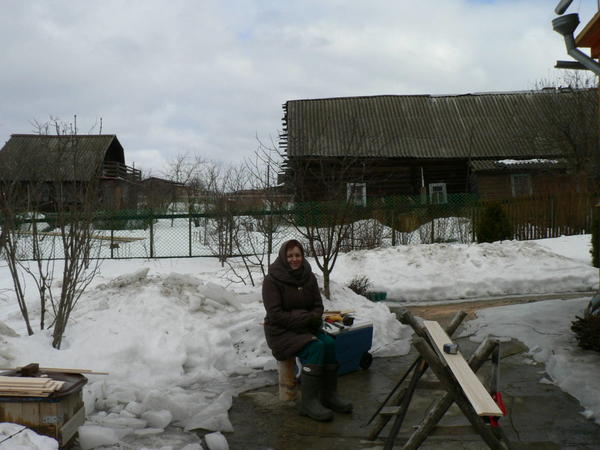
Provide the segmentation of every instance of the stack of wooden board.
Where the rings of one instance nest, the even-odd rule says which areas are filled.
[[[63,381],[59,381],[46,377],[20,377],[0,376],[0,396],[31,397],[47,397],[55,391],[60,390],[64,383]]]

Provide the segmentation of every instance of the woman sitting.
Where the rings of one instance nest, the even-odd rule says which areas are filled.
[[[289,240],[282,245],[277,258],[269,267],[268,274],[264,279],[262,293],[266,315],[264,328],[267,343],[276,359],[282,361],[294,356],[298,357],[303,363],[300,380],[301,386],[300,413],[320,421],[327,421],[333,418],[332,411],[347,413],[352,411],[353,405],[337,395],[337,376],[338,364],[336,359],[334,339],[321,331],[323,304],[317,281],[305,256],[303,246],[296,240]]]

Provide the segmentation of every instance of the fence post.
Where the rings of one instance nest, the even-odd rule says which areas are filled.
[[[431,221],[431,230],[430,243],[432,243],[432,245],[435,241],[435,217],[432,217],[436,215],[434,214],[432,214]]]
[[[154,216],[152,210],[150,213],[150,258],[154,258]]]
[[[476,224],[477,216],[476,211],[477,211],[479,207],[479,202],[477,207],[473,206],[471,208],[471,241],[472,243],[476,242]]]
[[[555,203],[554,198],[552,195],[550,198],[550,220],[551,236],[547,236],[550,237],[556,237],[557,235],[555,228],[556,227],[555,208]]]
[[[394,211],[392,211],[392,240],[391,245],[394,246],[396,245],[396,215]]]
[[[192,220],[191,213],[188,217],[188,233],[189,253],[190,258],[192,255]]]

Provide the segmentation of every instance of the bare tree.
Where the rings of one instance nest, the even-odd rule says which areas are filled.
[[[21,246],[22,242],[19,226],[20,209],[23,207],[22,202],[24,195],[23,185],[18,178],[9,179],[8,174],[16,169],[14,162],[2,157],[2,170],[0,174],[0,224],[1,228],[0,235],[0,255],[5,260],[11,276],[15,296],[28,333],[30,335],[34,334],[30,321],[28,307],[26,302],[24,284],[24,279],[19,269],[22,252]]]
[[[291,224],[305,240],[310,254],[323,274],[323,289],[325,297],[330,298],[330,275],[333,270],[343,243],[349,239],[353,222],[362,218],[367,205],[366,187],[370,177],[368,169],[372,160],[368,155],[378,155],[385,142],[379,138],[370,136],[360,125],[360,119],[349,119],[345,124],[345,133],[337,138],[340,147],[339,156],[321,157],[288,157],[286,161],[287,183],[293,187],[295,195],[295,205],[293,213],[288,216]],[[329,135],[328,124],[324,124],[320,133],[315,133],[310,137],[299,134],[295,136],[304,148],[304,155],[319,154],[315,149],[321,148]],[[326,201],[314,201],[317,199],[326,199]]]
[[[542,80],[536,83],[536,90],[548,94],[542,98],[546,101],[540,117],[542,124],[540,128],[544,134],[555,136],[563,142],[566,150],[564,154],[569,170],[576,175],[588,175],[584,179],[588,179],[593,191],[600,183],[600,151],[598,127],[598,78],[586,72],[576,71],[562,72],[559,77],[551,80]],[[545,136],[534,136],[538,140],[543,141]]]
[[[218,257],[220,263],[223,267],[227,260],[234,252],[234,245],[239,228],[240,222],[237,217],[237,207],[234,192],[241,190],[245,185],[245,172],[238,167],[226,166],[212,162],[207,168],[204,181],[206,188],[205,204],[204,208],[207,216],[206,221],[207,227],[205,234],[207,244],[213,254]]]
[[[248,199],[238,198],[238,209],[245,211],[246,215],[236,219],[242,221],[236,228],[233,241],[234,245],[241,259],[244,270],[240,271],[231,263],[230,268],[237,279],[244,283],[248,280],[254,287],[256,271],[264,278],[271,261],[276,237],[285,222],[280,214],[285,204],[285,199],[277,185],[277,176],[281,169],[282,159],[274,144],[267,145],[258,139],[258,147],[251,158],[245,160],[241,170],[247,174]]]
[[[101,173],[101,160],[95,159],[82,147],[75,120],[72,124],[66,124],[52,117],[48,123],[34,123],[39,134],[34,160],[30,159],[33,155],[7,154],[2,155],[4,165],[11,164],[13,169],[9,175],[3,173],[1,194],[3,251],[13,279],[16,296],[27,324],[29,334],[34,333],[29,324],[22,283],[22,272],[28,274],[34,281],[40,300],[40,328],[46,328],[46,312],[52,312],[51,322],[47,328],[53,327],[53,347],[59,349],[71,314],[85,290],[89,285],[98,271],[100,242],[93,234],[93,224],[98,210],[100,197],[99,180]],[[62,258],[62,275],[59,295],[53,295],[52,284],[55,274],[55,258]],[[90,166],[95,167],[91,177],[85,179],[78,175]],[[50,233],[40,230],[40,223],[51,223],[54,230]],[[29,247],[17,246],[20,241],[28,242]],[[52,176],[48,177],[48,168],[52,168]]]
[[[87,180],[70,182],[67,176],[55,181],[52,189],[53,199],[56,209],[56,227],[60,235],[63,265],[61,291],[56,303],[52,302],[54,317],[52,347],[59,349],[70,317],[80,298],[99,270],[100,262],[99,258],[100,244],[94,235],[93,224],[100,206],[99,201],[99,171]],[[76,124],[65,124],[54,120],[53,125],[57,135],[62,137],[61,159],[67,173],[78,173],[89,161],[78,136]]]
[[[171,203],[175,203],[181,199],[176,186],[180,186],[183,191],[187,211],[191,214],[198,212],[198,196],[205,187],[206,172],[208,168],[208,162],[203,158],[198,155],[191,156],[188,154],[179,154],[169,162],[164,175],[169,180],[174,183],[175,187],[171,190]],[[199,226],[198,220],[194,225]]]

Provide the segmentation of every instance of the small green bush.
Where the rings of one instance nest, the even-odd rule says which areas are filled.
[[[477,243],[500,241],[513,238],[513,229],[508,217],[499,203],[491,203],[486,205],[483,209],[479,220],[476,224]]]
[[[367,296],[368,289],[371,285],[370,280],[365,276],[355,276],[350,282],[347,287],[354,291],[357,295]]]
[[[579,346],[583,349],[600,352],[600,314],[594,314],[582,318],[578,317],[572,322],[571,329],[575,334]]]

